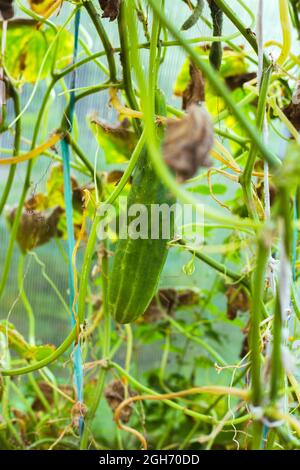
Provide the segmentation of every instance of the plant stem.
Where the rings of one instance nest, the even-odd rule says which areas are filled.
[[[106,251],[106,247],[105,244],[102,257],[102,300],[104,323],[103,341],[104,341],[102,349],[102,356],[104,360],[108,359],[110,350],[110,337],[111,321],[108,309],[108,297],[107,293],[108,287],[108,255]],[[81,440],[80,449],[85,450],[88,444],[88,437],[90,430],[90,426],[94,418],[103,393],[105,382],[106,372],[108,371],[103,366],[100,370],[98,380],[96,386],[92,404],[88,412],[84,422],[84,428]]]
[[[28,375],[29,381],[37,397],[40,401],[45,410],[51,415],[52,409],[43,392],[40,388],[35,379],[33,374],[31,373],[29,374]]]
[[[169,399],[162,399],[162,402],[173,408],[182,412],[186,415],[194,418],[209,424],[218,424],[218,420],[212,416],[207,415],[196,412],[181,405],[180,404]],[[151,395],[160,395],[150,388],[142,384],[129,374],[118,364],[112,361],[109,364],[109,366],[114,368],[119,372],[121,376],[125,377],[136,389]],[[236,423],[243,422],[249,420],[250,416],[246,414],[246,416],[241,417],[225,422],[225,425],[231,425]]]
[[[171,316],[167,315],[166,314],[165,319],[184,336],[191,340],[192,341],[198,344],[204,349],[217,361],[218,365],[224,367],[228,364],[227,363],[220,354],[211,347],[207,342],[196,336],[191,334],[187,331],[177,322]]]
[[[94,170],[93,166],[85,155],[83,151],[79,146],[75,140],[73,138],[69,132],[67,132],[66,135],[66,140],[71,147],[85,166],[89,171],[90,174],[93,179],[94,177]],[[97,173],[96,174],[96,181],[99,194],[102,194],[103,189],[102,187],[102,183],[101,179]]]
[[[96,10],[92,1],[88,0],[83,2],[83,6],[86,8],[87,12],[91,19],[102,42],[107,57],[108,65],[110,73],[110,81],[114,83],[117,79],[116,64],[115,65],[114,52],[115,52],[112,46],[98,14]]]
[[[22,253],[20,253],[18,272],[18,286],[20,293],[20,297],[24,305],[28,318],[28,337],[30,346],[35,344],[35,319],[33,311],[31,306],[26,295],[24,288],[24,267],[25,255]]]
[[[260,324],[262,317],[262,309],[265,281],[265,274],[268,260],[269,250],[267,240],[263,237],[267,236],[263,233],[258,241],[256,267],[253,277],[252,284],[252,295],[251,318],[250,343],[251,355],[250,353],[251,361],[252,395],[252,402],[255,407],[260,406],[262,401],[261,366],[261,347]]]
[[[249,213],[254,219],[258,220],[258,216],[253,198],[252,181],[252,174],[254,166],[257,153],[257,146],[253,143],[252,143],[247,160],[244,171],[240,178],[240,182],[242,186],[245,200]],[[260,88],[258,103],[256,119],[256,123],[258,131],[261,132],[262,131],[265,115],[267,97],[270,80],[273,68],[270,66],[264,69],[264,71]]]
[[[273,339],[272,362],[271,389],[270,392],[270,401],[275,403],[278,398],[279,391],[282,386],[283,382],[283,373],[284,373],[281,354],[282,344],[282,328],[283,326],[281,309],[279,293],[277,293],[275,307],[273,325]]]
[[[139,110],[139,108],[134,91],[133,86],[131,72],[131,68],[129,51],[128,28],[126,21],[126,18],[124,5],[121,1],[119,14],[118,19],[118,26],[120,42],[120,55],[122,67],[123,75],[123,81],[126,95],[128,103],[131,108],[135,110]]]
[[[250,288],[249,282],[241,274],[237,273],[229,268],[227,268],[224,264],[220,263],[207,255],[198,251],[188,250],[193,254],[195,254],[195,257],[202,261],[217,271],[232,279],[232,280],[240,283],[241,284],[249,290]],[[177,244],[182,246],[186,246],[186,242],[183,240],[178,240]]]
[[[8,429],[11,434],[15,439],[21,449],[24,447],[23,442],[19,434],[15,428],[15,427],[10,416],[10,408],[9,404],[10,402],[9,398],[10,384],[11,380],[8,376],[4,381],[4,390],[1,402],[2,404],[2,415]]]
[[[256,39],[254,33],[241,22],[237,15],[228,5],[224,0],[214,0],[215,2],[224,13],[231,21],[241,33],[257,54],[258,50],[258,47]],[[267,66],[270,62],[266,56],[264,56],[264,62]]]
[[[16,169],[16,165],[11,165],[10,168],[8,177],[5,186],[0,202],[0,216],[2,213],[3,209],[5,205],[11,189],[13,182]],[[13,156],[19,155],[20,151],[21,133],[21,119],[16,121],[15,128],[15,132],[13,148]],[[12,97],[14,105],[14,112],[16,118],[20,113],[20,100],[19,95],[14,86],[10,82],[10,93]]]
[[[297,2],[298,4],[298,0],[290,0],[295,25],[298,35],[298,39],[300,39],[300,23],[299,12]]]

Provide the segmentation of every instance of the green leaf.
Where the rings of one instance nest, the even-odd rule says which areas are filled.
[[[57,33],[51,28],[37,28],[37,23],[32,21],[13,21],[9,23],[7,34],[5,61],[5,66],[9,74],[15,79],[23,83],[33,83],[37,80],[40,71],[40,80],[49,76],[53,62],[55,60],[55,68],[60,69],[66,67],[71,62],[73,47],[73,38],[72,34],[65,30],[61,30],[56,45],[53,42]],[[52,43],[53,44],[49,53],[46,58],[47,52]],[[42,70],[41,68],[43,61],[45,61]]]
[[[131,155],[137,143],[137,138],[135,132],[131,129],[129,121],[125,120],[116,126],[111,126],[94,118],[92,118],[90,122],[91,128],[100,146],[104,153],[106,161],[109,164],[127,162]]]
[[[22,335],[16,330],[13,324],[6,321],[5,319],[0,322],[0,332],[6,336],[8,343],[9,347],[13,349],[18,355],[26,359],[30,353],[30,345],[26,341]]]
[[[6,321],[5,319],[0,322],[0,332],[4,334],[7,338],[9,347],[15,351],[21,358],[28,360],[34,359],[38,361],[43,359],[49,356],[56,348],[52,345],[33,346],[28,343],[22,335],[18,332],[13,324]]]
[[[48,196],[49,206],[55,206],[57,205],[64,208],[65,207],[64,200],[64,188],[63,169],[62,165],[56,165],[52,167],[51,172],[46,184]]]
[[[32,347],[32,358],[36,360],[36,361],[40,361],[48,357],[54,352],[55,348],[53,345],[51,345],[47,344],[47,345]]]

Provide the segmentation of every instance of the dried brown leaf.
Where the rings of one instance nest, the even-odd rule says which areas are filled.
[[[178,180],[182,182],[190,178],[195,175],[199,167],[209,167],[211,164],[209,153],[213,145],[213,128],[207,110],[194,104],[188,108],[187,115],[183,118],[179,120],[168,120],[167,124],[165,141],[163,145],[163,151],[165,160],[168,166],[176,172]]]
[[[38,383],[38,386],[47,401],[50,405],[53,404],[54,395],[53,390],[53,389],[47,382],[43,381],[42,381]],[[42,411],[45,409],[43,403],[41,402],[39,397],[36,397],[32,405],[32,409],[35,411]]]
[[[205,101],[205,83],[204,78],[200,70],[191,61],[189,70],[190,76],[190,81],[188,86],[183,93],[182,107],[185,111],[191,104],[198,104]]]
[[[228,319],[233,320],[235,319],[239,311],[244,312],[249,310],[249,298],[246,292],[243,288],[231,285],[228,288],[226,292],[227,300],[227,315]]]
[[[173,287],[168,289],[160,289],[157,294],[152,300],[150,304],[144,314],[143,319],[145,323],[153,323],[163,318],[165,314],[173,316],[175,313],[177,307],[194,305],[198,303],[199,298],[197,294],[193,291],[188,289],[180,291],[176,291]]]
[[[14,15],[13,2],[13,0],[0,0],[0,10],[3,20],[7,20],[11,19]]]
[[[225,79],[226,83],[230,90],[234,91],[234,90],[243,86],[244,84],[253,79],[258,75],[254,72],[249,72],[251,73],[247,73],[226,77]]]
[[[111,170],[107,175],[107,183],[119,183],[119,182],[122,177],[124,172],[120,170]]]
[[[291,122],[297,130],[298,131],[300,131],[300,104],[291,102],[290,104],[283,109],[283,111],[286,116]]]
[[[112,410],[114,412],[117,408],[125,399],[125,386],[121,380],[115,380],[108,384],[105,390],[105,396],[109,406]],[[132,402],[130,405],[124,407],[121,412],[120,416],[121,422],[127,423],[131,417],[133,406]],[[128,397],[132,397],[132,396],[136,395],[134,391],[128,388]]]
[[[24,210],[22,214],[17,234],[17,241],[21,249],[24,253],[34,248],[34,247],[42,245],[46,243],[52,238],[61,236],[61,233],[58,229],[58,224],[61,214],[65,211],[60,207],[58,206],[51,210],[39,211],[30,211]],[[16,207],[8,214],[8,220],[12,227],[16,213]]]
[[[99,0],[99,2],[100,6],[103,11],[103,12],[102,18],[109,18],[111,22],[112,21],[113,21],[118,17],[120,9],[120,1],[122,0]]]

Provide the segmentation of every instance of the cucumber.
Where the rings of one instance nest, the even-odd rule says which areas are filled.
[[[167,246],[168,240],[162,238],[161,226],[158,239],[151,239],[151,204],[166,204],[171,205],[175,202],[158,178],[146,151],[140,159],[135,171],[130,192],[128,198],[128,207],[133,204],[144,204],[148,209],[148,239],[133,239],[129,237],[118,241],[109,278],[108,297],[110,315],[119,323],[131,323],[144,313],[155,294],[161,273],[167,257],[168,250]],[[160,92],[156,93],[157,111],[161,114],[165,113],[163,106],[165,102]],[[173,226],[174,220],[171,221],[170,239],[173,235]],[[162,128],[158,132],[162,134]]]
[[[214,0],[208,0],[213,24],[213,36],[222,36],[223,22],[223,12],[220,8],[215,2]],[[221,42],[212,42],[209,58],[211,64],[216,70],[220,70],[222,62],[223,50]]]

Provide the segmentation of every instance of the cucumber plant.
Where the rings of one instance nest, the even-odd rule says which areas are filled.
[[[2,5],[0,84],[1,114],[0,133],[5,135],[0,162],[0,212],[5,243],[1,244],[0,297],[0,449],[159,449],[297,449],[300,443],[298,344],[299,334],[299,126],[299,62],[292,38],[300,36],[299,1],[273,0],[277,24],[266,38],[267,2],[257,1],[258,11],[253,11],[253,1],[237,0],[234,7],[228,0],[90,0],[74,3],[31,0],[30,8],[18,1],[23,17],[18,19],[10,1]],[[110,229],[108,240],[98,235],[106,203],[115,210],[120,196],[127,198],[127,207],[164,205],[169,209],[177,202],[189,204],[205,218],[186,227],[205,234],[203,245],[190,244],[188,237],[178,238],[172,221],[167,238],[160,223],[156,239],[151,238],[153,215],[148,209],[146,236],[122,238],[122,228]],[[76,356],[75,385],[80,381],[83,388],[69,386]],[[75,241],[65,245],[74,230]],[[129,215],[127,225],[137,220]],[[172,60],[180,50],[179,61]]]

